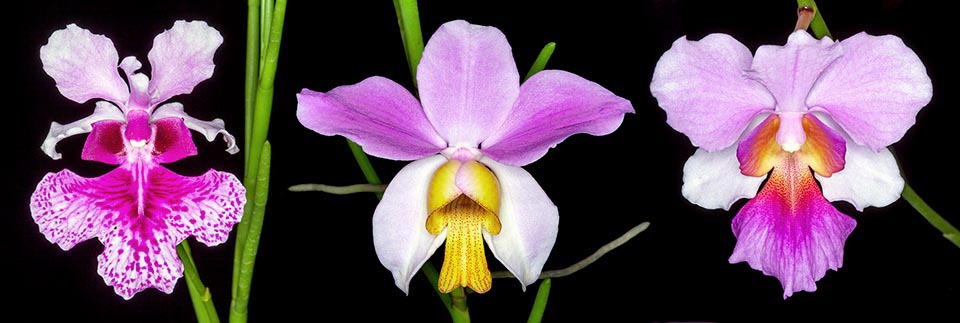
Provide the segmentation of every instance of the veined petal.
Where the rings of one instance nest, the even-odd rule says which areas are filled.
[[[403,168],[390,183],[375,211],[372,222],[374,247],[381,263],[392,272],[395,283],[404,293],[408,293],[410,281],[419,268],[423,265],[443,242],[446,236],[446,230],[437,235],[430,234],[426,229],[428,188],[432,175],[448,160],[440,155],[434,155],[412,162]]]
[[[501,192],[501,200],[499,218],[502,230],[496,236],[484,231],[484,237],[493,254],[521,283],[523,289],[537,280],[556,240],[559,222],[558,209],[531,175],[521,168],[500,163],[485,156],[479,161],[490,168],[499,180]]]
[[[478,147],[506,118],[519,93],[519,76],[510,46],[502,32],[498,28],[470,24],[462,19],[443,24],[431,37],[425,47],[417,72],[420,98],[427,118],[450,146]]]
[[[701,148],[696,151],[685,163],[683,171],[683,179],[682,194],[690,202],[707,209],[721,209],[728,210],[738,200],[742,198],[753,198],[757,193],[765,177],[748,176],[741,174],[737,157],[737,146],[732,146],[718,152],[709,152]]]
[[[134,56],[127,56],[120,62],[120,68],[125,72],[130,88],[130,97],[126,105],[122,107],[125,112],[132,108],[145,109],[150,108],[149,77],[141,73],[136,72],[142,67],[142,63]]]
[[[317,92],[306,89],[297,94],[298,103],[297,114],[298,119],[305,127],[327,136],[342,135],[360,144],[367,153],[379,157],[398,160],[413,160],[436,154],[448,145],[429,122],[420,104],[412,94],[400,85],[386,78],[375,76],[366,79],[357,84],[337,87],[326,93]]]
[[[155,288],[167,294],[172,293],[178,279],[183,276],[183,266],[176,252],[175,247],[183,238],[174,236],[163,225],[140,223],[130,223],[126,229],[118,225],[107,229],[100,239],[105,251],[98,256],[98,273],[108,286],[113,286],[116,293],[125,299],[129,300],[136,294],[148,288]]]
[[[824,197],[830,201],[846,201],[851,203],[860,211],[869,206],[882,207],[889,205],[899,199],[903,190],[905,182],[901,177],[896,160],[893,155],[888,149],[884,148],[877,152],[865,146],[858,145],[847,138],[846,147],[845,168],[829,177],[825,177],[818,174],[816,176],[822,187]]]
[[[503,163],[518,166],[522,166],[537,160],[546,154],[547,150],[555,146],[571,135],[578,133],[586,133],[597,136],[609,134],[620,126],[625,113],[633,113],[634,109],[629,101],[617,96],[600,85],[568,72],[556,70],[546,70],[536,74],[521,85],[518,99],[509,113],[509,118],[481,144],[483,153]]]
[[[876,152],[899,140],[914,123],[917,112],[929,102],[932,96],[932,84],[919,57],[895,35],[873,36],[860,33],[840,42],[845,53],[826,69],[807,97],[806,104],[811,107],[819,107],[828,112],[835,119],[857,144],[868,146]]]
[[[743,137],[737,146],[736,154],[740,165],[740,169],[741,173],[748,176],[761,177],[765,176],[771,169],[785,157],[786,153],[779,145],[776,140],[776,134],[780,126],[780,119],[776,114],[772,114],[767,117],[756,127]]]
[[[793,32],[789,37],[785,46],[765,45],[758,48],[752,64],[752,71],[748,73],[748,77],[758,80],[776,97],[777,112],[804,112],[808,110],[805,101],[812,87],[827,67],[843,53],[841,45],[834,43],[829,37],[818,40],[809,35],[805,30]]]
[[[154,136],[154,158],[160,163],[170,163],[197,154],[197,149],[193,142],[189,128],[185,124],[183,119],[176,117],[170,117],[157,120],[152,122],[156,130]]]
[[[105,203],[97,203],[100,195],[114,195],[109,193],[96,195],[87,193],[87,189],[92,188],[91,181],[99,188],[107,188],[114,183],[113,178],[117,175],[112,172],[98,179],[90,179],[79,176],[69,170],[65,169],[57,173],[48,173],[40,182],[31,197],[30,205],[32,217],[47,240],[58,245],[64,250],[69,250],[78,243],[98,236],[110,227],[105,220],[118,218],[120,211],[113,209]]]
[[[87,30],[79,27],[74,24],[70,24],[63,29],[55,31],[50,37],[47,44],[40,48],[40,55],[44,71],[56,81],[56,86],[63,95],[71,100],[82,103],[94,98],[102,98],[121,105],[126,102],[129,94],[127,86],[121,78],[118,71],[119,56],[111,40],[103,35],[94,34]]]
[[[774,109],[774,97],[759,83],[744,77],[744,71],[749,69],[752,61],[751,51],[731,36],[724,34],[711,34],[698,41],[688,41],[685,36],[677,39],[669,50],[663,54],[657,63],[650,87],[651,92],[667,115],[667,122],[670,126],[688,136],[693,145],[711,152],[721,150],[736,142],[754,116],[762,111]]]
[[[733,220],[732,227],[737,243],[729,262],[734,263],[745,261],[753,268],[779,279],[784,289],[784,298],[791,296],[796,291],[816,291],[816,281],[823,277],[828,269],[838,270],[842,265],[844,242],[856,225],[855,220],[839,212],[823,197],[807,165],[794,155],[787,155],[773,170],[768,181],[757,196],[746,204]]]
[[[172,28],[161,33],[155,37],[153,47],[148,54],[148,59],[151,65],[151,79],[149,85],[149,93],[151,93],[150,107],[154,107],[160,103],[176,95],[190,93],[196,85],[212,76],[214,71],[213,55],[224,40],[218,31],[203,21],[194,21],[188,22],[180,20],[175,22]]]
[[[173,236],[194,236],[198,241],[210,246],[218,245],[226,241],[233,226],[241,220],[246,199],[244,186],[233,174],[211,170],[200,176],[194,177],[182,176],[159,166],[150,171],[149,180],[151,184],[145,204],[149,214],[163,217],[172,229],[179,233]]]
[[[87,117],[65,125],[62,125],[56,122],[52,122],[50,129],[41,147],[42,151],[53,159],[59,159],[63,156],[56,151],[56,144],[63,139],[70,136],[91,132],[93,129],[93,124],[99,121],[106,120],[125,121],[123,113],[114,105],[106,101],[98,101],[93,114]]]
[[[125,160],[124,151],[124,144],[122,132],[124,122],[113,120],[101,120],[91,124],[92,130],[88,136],[83,148],[81,155],[81,159],[103,162],[108,164],[119,165]]]
[[[225,130],[225,125],[222,119],[217,118],[211,121],[205,121],[199,120],[190,116],[183,111],[183,105],[177,102],[173,102],[162,105],[153,112],[151,116],[151,122],[166,118],[175,117],[183,119],[184,124],[189,128],[202,134],[210,142],[214,141],[218,134],[222,134],[223,138],[227,145],[226,151],[231,154],[239,152],[234,136]]]

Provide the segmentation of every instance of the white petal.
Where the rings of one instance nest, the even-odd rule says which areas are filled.
[[[238,153],[239,149],[236,144],[235,137],[225,130],[225,124],[223,120],[218,118],[208,121],[203,121],[190,116],[183,111],[183,105],[179,103],[173,102],[161,106],[151,115],[151,121],[169,117],[178,117],[183,119],[186,126],[191,129],[200,133],[210,142],[214,141],[218,133],[222,134],[224,139],[228,146],[226,151],[232,154]]]
[[[374,246],[380,262],[392,273],[398,288],[408,294],[410,280],[419,269],[445,240],[446,230],[435,236],[426,231],[428,187],[433,174],[447,159],[441,155],[433,155],[413,162],[404,167],[391,182],[384,193],[383,198],[376,208],[372,221]]]
[[[498,236],[484,232],[485,239],[495,257],[516,277],[520,280],[523,289],[537,280],[556,240],[559,220],[558,210],[534,178],[522,168],[502,164],[484,156],[480,161],[491,169],[499,180],[501,192],[501,203],[499,217],[502,229]]]
[[[736,153],[737,145],[731,146],[716,152],[709,152],[703,149],[697,149],[693,156],[689,158],[684,166],[682,193],[685,198],[691,202],[706,209],[720,209],[729,210],[733,203],[742,198],[753,198],[756,194],[765,177],[756,177],[743,175],[740,171],[739,164]]]
[[[891,152],[886,147],[876,152],[865,146],[858,145],[846,135],[846,145],[845,166],[842,171],[834,173],[831,177],[815,176],[821,184],[824,197],[830,201],[846,201],[851,203],[860,211],[869,206],[882,207],[889,205],[899,199],[904,187],[904,181],[901,177],[896,160]]]
[[[92,129],[92,124],[98,121],[105,120],[113,120],[124,121],[125,119],[121,110],[111,103],[104,101],[98,101],[93,114],[87,117],[65,125],[62,125],[56,122],[51,122],[51,127],[46,138],[41,146],[41,150],[53,159],[57,160],[61,158],[61,154],[56,151],[56,144],[63,139],[67,137],[79,134],[89,133]]]

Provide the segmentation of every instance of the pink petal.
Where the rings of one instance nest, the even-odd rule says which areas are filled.
[[[806,99],[806,104],[811,107],[820,107],[828,112],[856,143],[867,146],[878,152],[883,148],[899,140],[914,123],[917,112],[929,102],[932,96],[932,84],[919,57],[895,35],[873,36],[860,33],[841,42],[844,54],[826,69]]]
[[[316,92],[306,89],[297,95],[298,101],[297,117],[305,127],[327,136],[342,135],[360,144],[367,153],[384,158],[399,160],[417,159],[436,154],[447,146],[427,119],[422,108],[410,92],[391,80],[375,76],[366,79],[357,84],[337,87],[326,93]]]
[[[390,183],[375,211],[372,221],[374,247],[380,262],[392,273],[396,286],[408,294],[410,281],[420,268],[445,240],[446,230],[435,236],[426,230],[428,188],[433,174],[448,160],[440,155],[434,155],[412,162],[403,168]]]
[[[502,231],[495,236],[483,231],[484,237],[493,254],[521,283],[523,289],[537,280],[557,238],[559,219],[557,208],[532,176],[521,168],[502,164],[484,156],[480,162],[489,167],[497,177],[501,191],[501,203],[499,215]]]
[[[194,236],[198,241],[210,246],[218,245],[226,241],[234,224],[239,223],[242,217],[244,204],[246,203],[245,190],[242,184],[233,174],[211,170],[200,176],[194,177],[181,176],[162,167],[156,167],[150,172],[149,179],[151,183],[147,204],[149,210],[166,219],[172,230],[176,230],[182,236]]]
[[[97,161],[109,164],[118,165],[125,161],[124,150],[124,144],[122,132],[123,122],[114,120],[102,120],[92,124],[92,130],[88,136],[82,151],[81,158],[85,160]]]
[[[159,163],[171,163],[187,157],[197,155],[197,149],[192,140],[192,135],[182,119],[175,117],[170,117],[153,121],[156,130],[154,141],[154,149],[155,157]]]
[[[172,293],[178,279],[183,276],[183,265],[176,253],[175,246],[184,238],[173,235],[165,224],[142,220],[107,228],[100,239],[104,247],[103,251],[98,257],[98,273],[108,286],[113,286],[116,293],[125,299],[129,300],[136,294],[148,288],[155,288],[167,294]]]
[[[213,55],[224,40],[218,31],[203,21],[176,21],[171,29],[165,31],[155,37],[153,47],[147,55],[152,68],[151,73],[152,78],[149,84],[149,91],[152,95],[150,106],[152,107],[176,95],[190,93],[196,85],[212,76],[214,71]]]
[[[761,82],[773,95],[776,99],[778,112],[790,111],[795,112],[804,112],[809,109],[805,102],[811,88],[827,67],[843,53],[840,46],[828,38],[817,40],[811,36],[804,30],[793,32],[789,37],[787,44],[783,46],[769,45],[759,47],[754,58],[751,71],[748,76]]]
[[[779,279],[784,289],[784,298],[791,296],[796,291],[816,291],[816,281],[823,277],[828,269],[838,270],[842,265],[844,242],[856,225],[855,220],[839,212],[823,197],[807,165],[802,163],[794,156],[787,156],[775,167],[768,181],[757,196],[743,207],[733,220],[732,227],[737,243],[729,262],[734,263],[745,261],[753,268]]]
[[[478,147],[506,118],[519,93],[519,76],[509,44],[501,31],[493,27],[474,25],[462,20],[455,20],[444,24],[435,32],[426,45],[417,72],[420,98],[427,117],[440,134],[450,146]]]
[[[688,41],[684,36],[675,41],[670,49],[662,55],[656,66],[650,89],[660,106],[666,111],[668,124],[689,137],[693,145],[711,152],[723,149],[733,144],[741,135],[754,116],[762,111],[774,109],[775,102],[771,94],[758,83],[743,76],[744,72],[750,68],[752,57],[749,49],[727,34],[711,34],[698,41]]]
[[[111,40],[105,36],[95,34],[72,23],[65,28],[54,32],[50,37],[48,43],[40,48],[40,55],[44,71],[56,81],[57,88],[66,97],[71,100],[82,103],[94,98],[102,98],[121,105],[126,102],[129,95],[128,87],[121,78],[117,70],[119,59],[117,52]]]
[[[201,133],[208,142],[213,142],[218,134],[222,134],[223,138],[227,145],[226,151],[231,154],[235,154],[240,151],[236,144],[235,137],[226,130],[224,121],[218,118],[208,121],[199,120],[190,116],[183,111],[183,105],[176,102],[172,102],[162,105],[153,112],[151,116],[151,121],[155,122],[159,120],[172,117],[182,119],[187,128]]]
[[[554,70],[548,70],[535,74],[520,87],[520,95],[509,114],[509,118],[486,140],[482,144],[482,152],[501,162],[517,166],[522,166],[535,161],[545,155],[548,149],[555,146],[571,135],[578,133],[586,133],[597,136],[609,134],[620,126],[625,113],[633,113],[634,109],[629,101],[618,96],[599,85],[569,72]]]
[[[125,117],[121,110],[112,104],[106,101],[98,101],[93,114],[87,117],[65,125],[62,125],[56,122],[52,122],[48,134],[41,146],[41,150],[53,159],[57,160],[62,158],[61,154],[56,151],[56,144],[63,139],[75,135],[91,132],[93,129],[93,124],[100,121],[109,120],[125,122]]]
[[[120,211],[114,209],[102,202],[101,196],[90,191],[107,189],[111,186],[102,184],[112,183],[112,178],[125,172],[121,170],[116,170],[100,178],[92,179],[81,177],[66,169],[56,173],[48,173],[40,182],[31,197],[30,204],[32,216],[40,231],[47,240],[58,245],[64,250],[68,250],[79,243],[100,235],[103,230],[109,229],[109,225],[105,223],[105,219],[116,219],[119,215]],[[108,195],[123,195],[121,191]]]

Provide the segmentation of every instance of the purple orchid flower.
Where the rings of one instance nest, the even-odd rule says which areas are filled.
[[[682,37],[659,59],[650,88],[667,114],[667,124],[688,136],[698,149],[684,167],[682,195],[690,201],[707,209],[729,209],[739,198],[752,198],[733,219],[732,230],[738,241],[729,262],[746,261],[753,268],[780,279],[786,299],[796,291],[816,291],[816,282],[830,269],[837,270],[842,266],[844,241],[856,226],[855,220],[837,210],[829,201],[850,201],[859,211],[870,206],[883,207],[897,200],[904,186],[895,158],[886,147],[899,140],[914,123],[917,112],[931,100],[932,84],[919,57],[896,36],[872,36],[861,33],[837,43],[828,38],[816,40],[803,30],[791,34],[785,46],[762,45],[753,57],[745,46],[726,34],[712,34],[696,42]],[[757,192],[769,172],[768,182]]]
[[[57,88],[67,98],[80,103],[100,97],[93,115],[66,125],[53,122],[41,149],[53,159],[62,157],[55,150],[56,143],[66,137],[89,132],[81,158],[120,166],[98,178],[83,178],[68,170],[46,174],[31,197],[32,215],[40,230],[48,240],[66,250],[83,241],[97,237],[105,247],[98,257],[98,272],[117,294],[128,300],[145,288],[153,287],[169,294],[183,273],[183,267],[174,247],[190,235],[211,247],[225,242],[233,225],[240,221],[245,201],[245,189],[233,174],[211,170],[199,177],[183,177],[160,166],[197,154],[190,129],[203,133],[210,142],[221,132],[231,154],[238,151],[233,137],[225,131],[223,120],[201,121],[186,115],[180,103],[159,104],[176,95],[190,93],[197,84],[212,76],[214,68],[213,55],[223,40],[219,32],[202,21],[187,22],[177,21],[172,28],[158,35],[148,56],[152,67],[152,79],[137,71],[142,65],[135,57],[126,57],[118,66],[126,72],[129,89],[117,72],[118,54],[110,38],[94,34],[73,24],[54,32],[40,51],[44,69],[56,82]]]
[[[537,280],[556,239],[559,218],[557,209],[533,177],[520,167],[535,161],[568,136],[578,133],[606,135],[618,128],[625,114],[634,112],[631,103],[597,84],[565,71],[547,70],[536,74],[522,84],[508,43],[501,31],[493,27],[473,25],[459,19],[442,25],[426,44],[417,72],[421,102],[400,85],[383,77],[371,77],[357,84],[338,87],[324,94],[305,89],[298,95],[298,118],[306,127],[324,135],[342,135],[358,143],[371,155],[394,160],[415,160],[400,171],[389,185],[373,216],[374,245],[381,263],[392,272],[397,286],[406,293],[413,275],[445,240],[446,246],[438,287],[445,293],[464,285],[480,293],[491,289],[491,278],[484,253],[484,239],[495,256],[525,287]]]

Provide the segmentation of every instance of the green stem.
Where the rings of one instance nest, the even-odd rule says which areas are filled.
[[[252,217],[246,220],[249,224],[249,230],[247,234],[247,239],[244,243],[244,250],[242,256],[237,296],[234,300],[231,309],[230,322],[246,322],[247,318],[249,299],[255,261],[258,249],[268,195],[270,174],[271,148],[269,141],[263,143],[255,189],[256,193],[253,203]]]
[[[251,144],[251,138],[253,123],[253,114],[255,102],[257,81],[259,72],[260,30],[259,24],[260,20],[259,0],[248,0],[247,39],[245,71],[245,96],[244,103],[245,111],[244,154],[244,159],[245,163],[249,162],[250,157],[249,153]]]
[[[416,75],[416,70],[421,58],[424,47],[418,9],[417,0],[393,0],[401,33],[401,38],[405,49],[405,53],[413,80],[415,88],[417,86]]]
[[[177,252],[184,266],[184,274],[188,289],[198,322],[201,323],[218,323],[220,322],[208,288],[204,286],[200,278],[187,240],[183,240],[177,247]]]
[[[264,65],[263,63],[266,54],[268,41],[270,37],[274,6],[274,0],[260,0],[260,36],[263,41],[261,41],[259,50],[260,60],[259,73],[262,74]]]
[[[810,27],[815,37],[819,39],[824,37],[824,36],[828,37],[833,38],[821,14],[821,13],[814,0],[797,0],[798,8],[808,7],[814,9],[814,17],[811,22]]]
[[[914,191],[910,185],[905,183],[902,197],[929,222],[933,226],[937,229],[942,232],[944,238],[950,241],[958,247],[960,247],[960,231],[941,216],[935,211]]]
[[[555,50],[556,44],[555,42],[550,42],[545,45],[541,51],[525,77],[524,80],[528,79],[535,74],[543,70]]]
[[[541,281],[535,300],[535,301],[532,307],[530,315],[527,322],[530,323],[540,323],[545,312],[545,308],[547,304],[552,283],[550,278]]]
[[[451,305],[448,309],[450,313],[452,321],[455,323],[468,323],[471,321],[467,304],[467,296],[462,287],[458,287],[450,293]]]
[[[424,274],[435,291],[443,304],[448,310],[452,310],[452,302],[450,294],[442,293],[438,288],[438,284],[439,274],[436,269],[431,263],[427,262],[422,268],[421,270]]]

